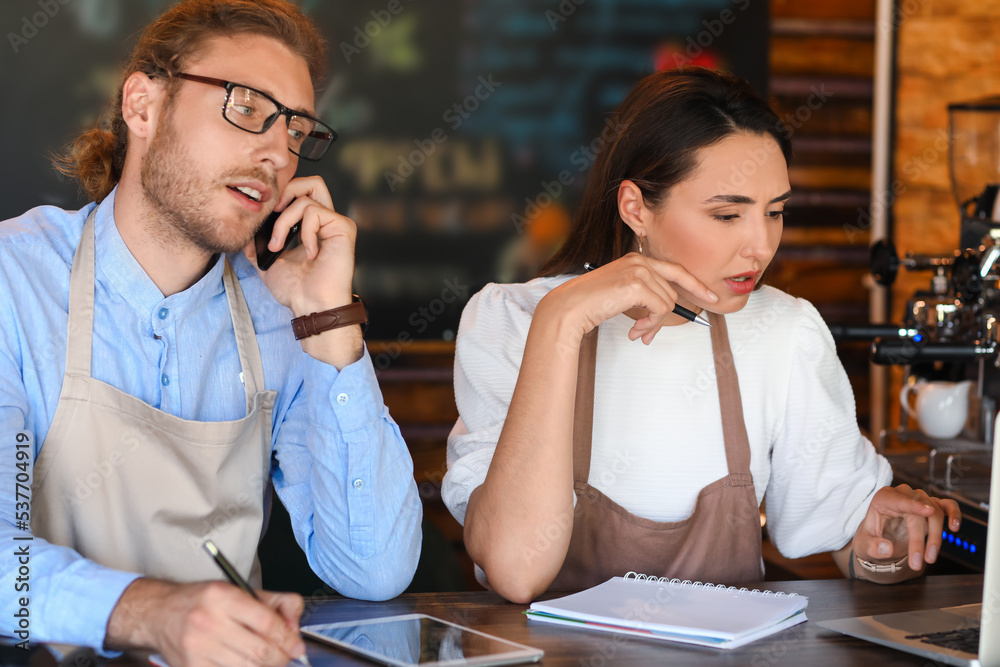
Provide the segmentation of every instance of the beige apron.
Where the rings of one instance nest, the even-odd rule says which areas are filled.
[[[593,424],[594,392],[598,328],[586,334],[581,345],[574,424],[574,490],[577,498],[572,536],[564,564],[550,588],[554,590],[583,589],[632,571],[644,574],[725,584],[761,581],[761,532],[758,507],[750,466],[750,448],[745,426],[738,381],[729,342],[725,318],[709,312],[714,361],[720,401],[725,448],[729,474],[701,489],[692,516],[678,522],[659,522],[636,516],[587,483],[589,478]]]
[[[95,276],[94,210],[86,221],[71,270],[66,369],[56,414],[34,468],[31,526],[34,534],[52,543],[70,548],[106,567],[182,582],[224,578],[220,570],[200,545],[211,537],[240,573],[255,586],[260,586],[260,568],[256,553],[262,533],[271,448],[271,417],[276,391],[265,391],[261,358],[246,300],[227,259],[223,282],[233,322],[247,400],[247,416],[235,421],[213,422],[188,421],[153,408],[138,399],[91,377]]]

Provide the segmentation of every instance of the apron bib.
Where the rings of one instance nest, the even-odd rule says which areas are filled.
[[[65,546],[106,567],[179,582],[225,578],[201,544],[210,537],[252,585],[260,587],[260,567],[256,553],[264,526],[270,461],[272,410],[277,392],[264,390],[263,368],[250,313],[233,269],[226,259],[224,283],[236,338],[246,395],[246,416],[236,421],[204,422],[185,420],[159,410],[91,376],[95,283],[95,208],[86,221],[71,271],[68,322],[66,370],[54,419],[34,468],[31,527],[34,534],[54,544]]]
[[[575,510],[572,536],[564,564],[550,588],[554,590],[584,589],[631,571],[649,575],[721,583],[756,582],[762,579],[760,518],[750,466],[750,447],[743,418],[742,401],[724,317],[709,312],[713,352],[722,417],[728,475],[701,489],[692,516],[677,522],[658,522],[634,515],[588,483],[590,469],[598,328],[585,335],[581,344],[573,436]]]

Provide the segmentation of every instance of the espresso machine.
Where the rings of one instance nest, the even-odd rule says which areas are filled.
[[[873,363],[903,367],[904,393],[900,400],[909,404],[910,393],[918,394],[917,407],[925,412],[914,419],[915,409],[902,410],[899,427],[880,432],[877,445],[892,463],[896,484],[905,482],[937,496],[957,500],[965,517],[958,533],[945,530],[941,557],[969,569],[983,571],[994,426],[1000,394],[1000,171],[1000,96],[949,105],[949,165],[953,194],[962,218],[957,248],[949,254],[935,256],[907,253],[901,258],[890,242],[880,241],[871,248],[871,270],[878,283],[891,286],[900,269],[928,274],[929,284],[907,300],[903,323],[867,327],[867,338],[872,339],[871,356]],[[956,417],[953,402],[962,399],[955,427],[943,437],[939,422]],[[845,327],[831,327],[836,338],[859,339],[862,333]]]

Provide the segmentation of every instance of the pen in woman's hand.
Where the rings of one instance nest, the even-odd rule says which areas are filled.
[[[230,582],[249,595],[260,602],[260,598],[245,580],[241,576],[210,538],[203,543],[203,547],[211,556]],[[311,667],[307,657],[304,653],[303,655],[295,659],[295,661],[307,667]]]
[[[672,312],[683,317],[688,320],[706,326],[711,327],[710,322],[700,314],[697,314],[690,310],[682,306],[675,304]],[[590,262],[585,262],[583,269],[588,272],[598,268]]]

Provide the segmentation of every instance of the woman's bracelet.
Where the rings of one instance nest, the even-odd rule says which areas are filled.
[[[850,558],[850,569],[853,576],[877,583],[894,583],[903,579],[897,575],[912,571],[908,564],[908,554],[896,561],[878,563],[865,560],[856,555],[852,547]],[[860,572],[854,569],[855,560],[860,568]]]
[[[865,570],[875,573],[894,573],[902,570],[908,560],[908,556],[905,556],[897,561],[886,563],[875,563],[856,557],[859,565]]]

